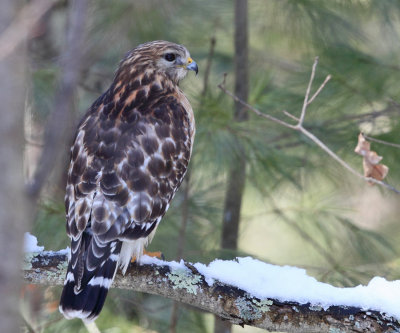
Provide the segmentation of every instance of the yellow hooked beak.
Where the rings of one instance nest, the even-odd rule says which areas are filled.
[[[187,70],[191,70],[195,71],[196,75],[198,74],[198,67],[196,62],[190,57],[187,60],[187,62],[186,66],[185,66]]]

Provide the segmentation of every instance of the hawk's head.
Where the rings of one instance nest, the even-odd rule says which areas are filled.
[[[121,62],[118,72],[127,72],[134,76],[137,76],[134,74],[144,74],[144,72],[157,72],[163,74],[175,83],[177,83],[186,76],[188,70],[192,70],[198,73],[198,67],[195,61],[190,56],[190,54],[184,46],[170,42],[164,41],[153,41],[142,44],[131,50]]]

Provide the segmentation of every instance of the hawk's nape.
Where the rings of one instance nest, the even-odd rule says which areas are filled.
[[[60,303],[60,310],[66,318],[80,318],[93,321],[99,314],[118,267],[125,272],[133,256],[139,261],[144,249],[151,240],[175,193],[183,180],[190,159],[195,131],[193,111],[187,99],[178,86],[179,81],[184,78],[188,70],[198,71],[197,65],[191,58],[186,48],[180,45],[164,41],[155,41],[140,45],[128,53],[121,62],[110,88],[93,103],[79,125],[71,153],[71,161],[69,169],[65,200],[68,234],[71,239],[71,255]]]

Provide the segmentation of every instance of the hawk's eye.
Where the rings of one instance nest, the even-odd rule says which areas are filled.
[[[174,61],[176,58],[175,54],[171,53],[168,53],[164,55],[165,60],[169,61],[170,62]]]

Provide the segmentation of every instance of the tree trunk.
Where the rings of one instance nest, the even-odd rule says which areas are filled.
[[[73,115],[73,105],[79,81],[84,54],[88,5],[88,0],[71,0],[69,4],[68,25],[66,33],[66,43],[61,58],[61,75],[54,101],[54,110],[49,117],[44,138],[44,146],[33,180],[29,187],[29,193],[34,200],[39,196],[46,181],[54,166],[59,166],[60,156],[60,152],[65,152],[69,147],[69,141]]]
[[[11,333],[20,331],[19,318],[18,298],[20,289],[20,266],[22,254],[23,232],[28,230],[29,217],[28,213],[29,207],[24,193],[25,187],[23,173],[23,158],[24,136],[23,137],[25,90],[25,66],[26,52],[25,43],[22,43],[0,59],[0,98],[1,102],[0,113],[0,169],[2,173],[0,180],[0,248],[1,257],[0,264],[0,331]],[[18,12],[24,2],[15,0],[2,0],[0,7],[0,35],[4,36],[4,32],[15,19]],[[4,51],[8,44],[2,43],[0,51]]]
[[[224,207],[221,243],[222,249],[238,250],[237,249],[241,207],[245,181],[246,155],[239,152],[243,151],[239,141],[237,149],[238,153],[232,166],[228,173],[228,181]],[[235,58],[234,62],[235,68],[235,95],[244,101],[248,100],[248,38],[247,9],[247,0],[235,0],[235,34],[234,38],[235,48]],[[235,107],[234,120],[240,122],[248,119],[248,113],[241,103],[235,102]],[[231,332],[231,323],[222,321],[216,316],[214,330],[215,333],[227,333]]]

